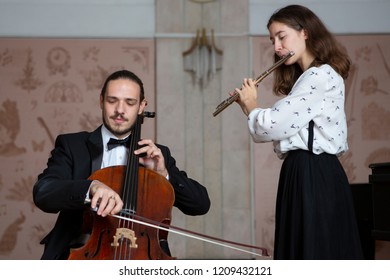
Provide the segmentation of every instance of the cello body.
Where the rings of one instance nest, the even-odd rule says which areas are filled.
[[[168,232],[150,227],[124,221],[111,216],[103,217],[97,215],[90,210],[86,210],[85,215],[91,216],[84,220],[89,221],[84,226],[85,230],[90,232],[91,234],[86,244],[80,248],[72,249],[68,259],[100,260],[129,259],[138,260],[157,259],[174,259],[164,252],[160,246],[160,240],[167,240]],[[139,169],[137,200],[137,215],[169,225],[171,221],[171,215],[174,199],[174,192],[170,183],[163,177],[155,172],[140,166]],[[126,166],[113,166],[98,170],[90,176],[90,180],[98,180],[110,186],[120,194],[122,192],[123,180]]]

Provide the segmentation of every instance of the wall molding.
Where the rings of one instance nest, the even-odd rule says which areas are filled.
[[[118,0],[114,3],[109,3],[105,0],[0,0],[0,37],[31,37],[84,38],[147,38],[162,37],[162,34],[156,34],[155,0]],[[330,0],[326,1],[318,0],[296,1],[310,8],[322,18],[332,32],[336,34],[373,34],[390,33],[390,22],[388,18],[388,11],[390,11],[390,0]],[[253,36],[268,35],[266,28],[267,20],[274,11],[290,3],[286,0],[249,0],[249,27],[248,34]]]
[[[341,0],[343,1],[329,0],[325,1],[321,0],[307,0],[305,1],[297,1],[294,3],[306,6],[318,15],[324,22],[332,33],[343,35],[344,34],[366,34],[370,33],[375,34],[390,33],[390,22],[388,15],[390,8],[390,1],[386,0]],[[268,35],[268,31],[266,25],[269,18],[277,9],[291,4],[291,1],[257,0],[249,0],[250,4],[249,15],[249,33],[252,35]]]
[[[153,0],[116,0],[115,4],[100,0],[56,0],[52,1],[44,0],[19,0],[9,1],[0,0],[0,36],[5,37],[36,37],[107,38],[153,38],[155,30],[155,4]]]

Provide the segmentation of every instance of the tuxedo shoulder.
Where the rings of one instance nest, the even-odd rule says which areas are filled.
[[[80,132],[67,133],[61,134],[56,137],[61,138],[72,139],[76,138],[79,139],[84,138],[88,138],[91,134],[91,132],[84,131],[80,131]]]
[[[72,132],[61,134],[57,137],[63,138],[72,139],[81,139],[88,138],[92,135],[101,135],[100,128],[101,130],[101,126],[100,125],[97,129],[91,132],[87,131]]]
[[[59,134],[59,136],[70,137],[78,136],[83,135],[89,135],[90,133],[91,132],[84,131],[80,131],[78,132],[72,132]]]

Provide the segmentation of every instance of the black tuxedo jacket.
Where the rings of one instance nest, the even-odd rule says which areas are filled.
[[[45,247],[42,259],[68,259],[70,244],[82,233],[83,213],[86,206],[84,202],[91,182],[88,178],[94,172],[100,168],[102,160],[103,150],[101,127],[92,132],[83,132],[59,135],[56,140],[55,145],[48,160],[47,167],[38,177],[33,189],[33,196],[36,206],[45,212],[52,213],[59,213],[54,227],[51,231],[41,242]],[[186,173],[177,168],[175,160],[171,155],[168,147],[161,145],[157,145],[161,150],[165,159],[165,164],[169,174],[169,180],[174,189],[175,197],[174,205],[187,215],[202,215],[208,212],[210,206],[210,202],[206,188],[193,179],[187,177]]]

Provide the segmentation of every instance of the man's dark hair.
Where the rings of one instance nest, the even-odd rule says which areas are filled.
[[[142,80],[136,75],[132,72],[127,70],[120,70],[113,73],[109,76],[107,78],[105,81],[101,91],[101,95],[103,99],[104,99],[108,84],[111,80],[125,79],[136,82],[140,87],[140,101],[141,101],[145,98],[144,93],[144,89]]]

